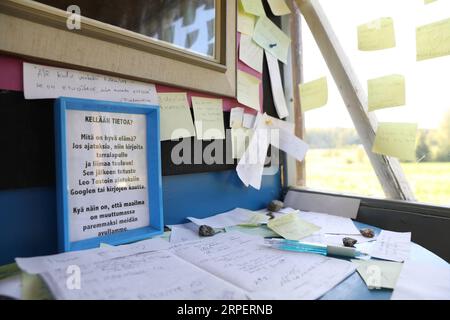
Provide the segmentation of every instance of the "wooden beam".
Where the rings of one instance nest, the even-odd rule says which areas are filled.
[[[290,23],[290,31],[291,39],[293,39],[291,47],[292,83],[293,96],[294,100],[293,103],[295,130],[295,135],[301,139],[304,139],[305,131],[305,123],[302,111],[298,87],[303,81],[303,56],[302,39],[301,18],[301,14],[295,0],[289,0],[288,4],[292,12]],[[306,169],[305,165],[306,161],[301,162],[296,161],[296,186],[306,186]]]
[[[393,199],[407,200],[414,201],[415,199],[414,194],[407,181],[400,164],[397,159],[386,156],[376,154],[371,151],[374,142],[376,130],[378,123],[375,115],[367,113],[367,101],[366,94],[335,34],[331,25],[318,1],[314,0],[296,0],[301,12],[304,17],[336,83],[354,124],[354,125],[386,196]],[[361,180],[361,184],[366,183]]]

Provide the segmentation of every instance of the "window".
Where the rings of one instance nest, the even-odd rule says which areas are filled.
[[[418,202],[450,206],[450,95],[447,87],[450,80],[450,56],[416,62],[416,27],[449,18],[450,6],[449,1],[438,1],[426,6],[422,0],[350,0],[344,1],[320,0],[321,5],[360,82],[367,91],[367,80],[391,74],[403,74],[406,79],[406,106],[378,110],[374,112],[380,122],[410,122],[418,124],[419,130],[417,139],[416,162],[401,162],[401,166]],[[326,107],[305,113],[306,139],[312,147],[306,160],[307,186],[340,192],[374,196],[382,196],[383,192],[364,151],[358,140],[354,127],[332,77],[329,72],[306,23],[303,20],[304,76],[305,82],[327,74],[329,89],[329,101]],[[397,43],[395,48],[380,51],[364,52],[357,49],[357,26],[382,17],[393,17]]]
[[[134,1],[66,0],[1,0],[0,5],[0,51],[22,56],[40,62],[55,63],[77,69],[85,69],[100,73],[108,73],[132,79],[181,87],[231,97],[236,97],[236,5],[235,1],[215,0]],[[81,16],[79,27],[69,28],[68,19],[79,17],[78,12]],[[40,39],[39,43],[35,41],[27,41],[23,39]]]

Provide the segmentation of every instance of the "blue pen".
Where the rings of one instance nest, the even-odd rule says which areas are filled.
[[[354,248],[326,245],[307,243],[297,241],[293,240],[279,239],[273,238],[271,239],[265,239],[265,244],[271,247],[276,249],[290,251],[308,253],[313,253],[320,254],[326,256],[336,256],[350,258],[355,258],[363,256],[366,256],[366,254],[361,252]]]

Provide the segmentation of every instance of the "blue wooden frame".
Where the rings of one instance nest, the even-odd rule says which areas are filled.
[[[156,235],[162,234],[164,230],[163,215],[160,138],[160,112],[158,106],[132,104],[61,97],[55,101],[54,117],[55,121],[55,131],[56,179],[57,217],[58,233],[58,250],[61,252],[81,250],[98,247],[102,243],[116,245],[133,242],[149,238]],[[73,242],[69,241],[69,215],[68,206],[66,136],[66,110],[78,110],[146,115],[147,147],[148,197],[150,221],[150,226],[110,235]]]

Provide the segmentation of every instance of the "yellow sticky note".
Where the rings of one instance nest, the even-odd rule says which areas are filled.
[[[263,69],[263,62],[264,50],[253,41],[251,36],[246,35],[242,34],[241,37],[240,42],[239,55],[239,59],[253,69],[261,73],[262,73]]]
[[[246,13],[242,6],[242,4],[239,0],[238,5],[238,6],[237,29],[241,34],[253,35],[255,22],[255,16]]]
[[[37,275],[30,274],[23,272],[21,282],[21,298],[24,300],[48,300],[52,299],[52,296],[46,285],[42,279]]]
[[[247,149],[250,143],[251,139],[253,135],[253,131],[252,129],[242,128],[232,128],[231,130],[232,146],[232,158],[235,159],[241,159],[243,155]]]
[[[269,5],[273,14],[277,16],[279,16],[286,15],[291,13],[291,11],[284,0],[268,0]]]
[[[416,148],[417,124],[407,123],[379,123],[374,144],[372,150],[374,153],[381,154],[398,158],[402,160],[412,161],[416,161]]]
[[[304,112],[321,107],[327,104],[328,100],[328,91],[327,78],[323,77],[316,80],[310,82],[304,83],[299,85],[300,97],[301,105],[303,113]]]
[[[195,136],[195,131],[186,93],[159,93],[160,111],[160,140],[163,141]]]
[[[424,0],[424,4],[427,4],[432,3],[438,0]]]
[[[197,138],[200,140],[225,139],[225,135],[223,113],[223,101],[220,99],[215,99],[196,97],[192,97],[192,102],[194,111],[195,121],[195,126],[197,134]]]
[[[440,21],[419,27],[416,30],[416,41],[417,61],[425,60],[443,56],[450,55],[450,19]]]
[[[350,260],[357,265],[357,271],[360,275],[366,284],[369,289],[382,289],[380,288],[394,289],[399,276],[402,269],[403,263],[393,262],[389,261],[373,260],[366,260],[368,261],[354,259],[356,260]]]
[[[246,13],[258,16],[265,16],[265,11],[262,2],[262,0],[240,0],[243,8]]]
[[[279,60],[286,64],[287,62],[288,53],[291,41],[291,39],[269,19],[266,17],[260,17],[257,22],[255,28],[253,36],[253,40],[259,45],[269,52]]]
[[[260,112],[260,103],[259,94],[260,80],[257,78],[245,72],[238,70],[237,75],[237,86],[238,84],[237,93],[237,99],[240,103],[256,110]]]
[[[239,226],[246,227],[259,227],[262,223],[266,223],[268,220],[268,216],[264,214],[259,213],[255,213],[255,214],[251,216],[249,220],[245,223],[241,224],[239,224]]]
[[[395,47],[396,45],[394,26],[393,19],[391,18],[381,18],[362,25],[358,26],[358,46],[359,50],[364,51],[369,51],[386,49]]]
[[[273,220],[269,220],[267,226],[281,236],[286,239],[291,240],[299,240],[308,236],[320,230],[321,228],[298,217],[297,213],[293,212],[294,213],[286,214]]]
[[[369,111],[373,111],[379,109],[400,106],[405,105],[405,80],[404,76],[400,75],[390,75],[384,77],[368,80],[368,103]]]

